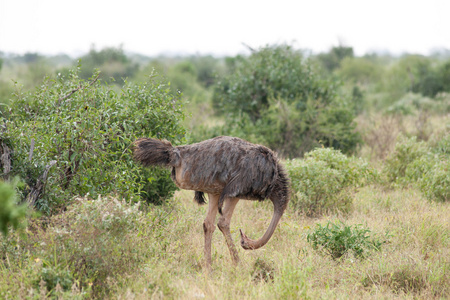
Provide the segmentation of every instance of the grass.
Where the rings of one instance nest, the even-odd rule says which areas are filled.
[[[96,208],[82,200],[66,213],[36,227],[29,225],[28,232],[10,235],[9,239],[2,238],[0,262],[0,299],[52,297],[59,295],[63,298],[160,299],[293,299],[404,298],[443,299],[450,296],[450,207],[448,203],[428,202],[414,189],[390,190],[370,186],[361,189],[354,197],[354,211],[345,217],[330,216],[317,219],[303,217],[288,209],[273,237],[265,247],[255,251],[238,250],[242,262],[236,267],[232,266],[227,247],[220,231],[216,230],[213,236],[213,271],[209,276],[203,272],[203,237],[202,222],[206,214],[206,206],[199,207],[192,201],[193,193],[188,191],[178,191],[170,205],[134,214],[127,204],[120,206],[126,214],[120,212],[114,199],[107,198]],[[380,236],[389,233],[388,243],[383,245],[380,251],[374,251],[366,259],[357,259],[350,255],[337,261],[312,249],[306,240],[306,234],[316,223],[323,224],[341,219],[347,224],[361,224]],[[239,227],[252,238],[258,238],[264,233],[272,214],[271,202],[261,203],[242,200],[238,205],[231,224],[234,241],[239,242]],[[39,286],[48,282],[54,286],[60,278],[60,288],[49,291]],[[76,248],[74,240],[99,250]],[[127,218],[127,222],[115,221],[111,214]],[[89,260],[89,264],[82,265],[81,259]],[[88,242],[93,236],[97,240],[93,244]],[[108,231],[112,224],[116,224],[113,231]],[[64,228],[71,234],[62,234]],[[87,223],[85,216],[92,217]]]

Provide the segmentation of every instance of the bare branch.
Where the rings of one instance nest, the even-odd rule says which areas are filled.
[[[33,154],[35,141],[33,137],[31,140],[29,155],[28,160],[31,162]]]
[[[41,176],[38,179],[35,185],[35,186],[32,187],[30,192],[27,196],[26,200],[27,202],[30,206],[34,206],[36,201],[42,193],[44,190],[50,168],[58,162],[56,160],[52,160],[46,166],[45,170]]]
[[[9,174],[11,170],[11,157],[10,155],[12,151],[11,150],[5,143],[1,142],[0,147],[1,152],[0,153],[0,162],[3,167],[3,177],[6,182],[9,178]]]

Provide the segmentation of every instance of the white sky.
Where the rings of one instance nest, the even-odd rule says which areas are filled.
[[[90,49],[93,43],[97,51],[106,46],[118,46],[122,44],[125,51],[132,51],[152,56],[164,53],[175,54],[197,54],[233,55],[247,52],[242,43],[255,48],[269,44],[286,42],[302,49],[309,49],[315,52],[326,51],[340,42],[353,47],[358,56],[374,50],[388,51],[394,54],[408,52],[427,54],[434,48],[450,48],[450,0],[429,0],[425,1],[409,0],[308,0],[279,0],[275,1],[233,0],[222,1],[206,0],[120,0],[79,0],[75,1],[59,0],[0,0],[0,51],[17,53],[36,52],[43,54],[82,54]]]

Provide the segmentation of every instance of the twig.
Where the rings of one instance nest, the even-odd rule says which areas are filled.
[[[0,155],[0,162],[3,167],[3,179],[7,182],[9,178],[9,174],[11,170],[11,158],[10,153],[11,155],[11,151],[9,148],[6,144],[2,142],[0,145]]]
[[[27,202],[30,206],[34,206],[36,201],[42,193],[44,189],[47,179],[48,174],[51,167],[57,163],[57,160],[53,160],[48,163],[43,173],[38,179],[35,185],[31,189],[31,190],[27,196],[26,200]]]

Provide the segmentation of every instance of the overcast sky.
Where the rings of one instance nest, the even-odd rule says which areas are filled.
[[[424,1],[408,0],[324,0],[294,1],[278,0],[274,1],[232,0],[223,1],[205,0],[167,0],[151,1],[123,0],[119,1],[89,0],[66,1],[62,0],[0,0],[0,51],[17,53],[36,52],[43,54],[65,53],[75,55],[86,53],[94,44],[97,51],[106,46],[118,46],[122,44],[124,50],[151,56],[161,54],[199,54],[232,55],[246,52],[245,44],[255,48],[274,43],[288,43],[302,49],[309,49],[316,53],[327,50],[340,43],[353,47],[357,55],[375,51],[388,51],[393,54],[400,54],[404,52],[427,54],[435,48],[450,48],[450,0],[430,0]]]

